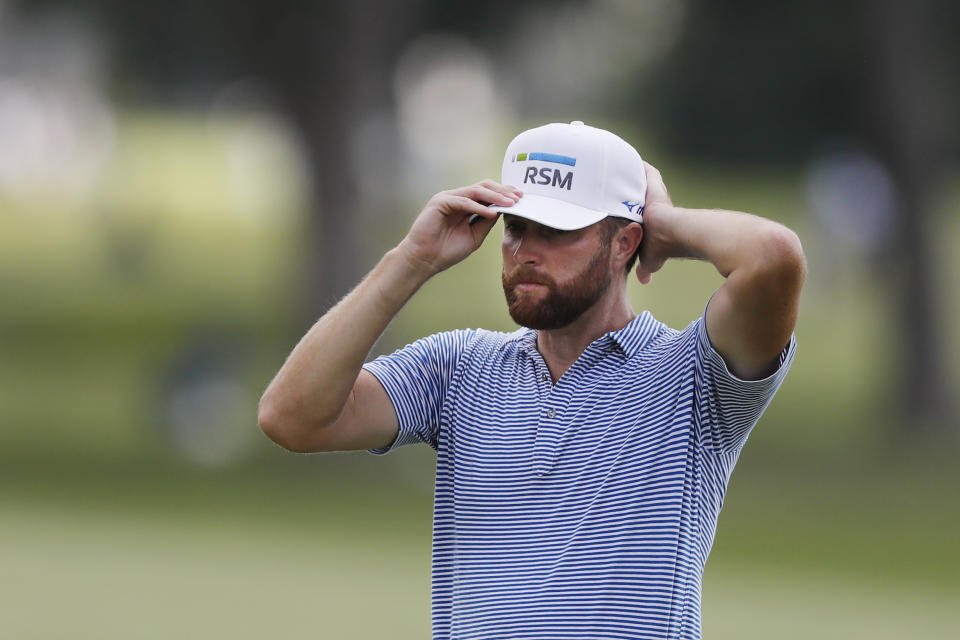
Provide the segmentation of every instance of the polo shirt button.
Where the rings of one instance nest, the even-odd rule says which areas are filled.
[[[549,381],[549,376],[546,374],[542,374],[541,378],[543,382],[545,382]]]
[[[555,417],[556,413],[555,409],[551,408],[550,408],[545,411],[545,416],[549,419],[551,419]]]

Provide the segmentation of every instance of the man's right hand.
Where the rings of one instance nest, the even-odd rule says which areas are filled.
[[[512,206],[522,197],[522,192],[514,187],[504,185],[488,179],[473,185],[438,193],[431,198],[416,219],[407,235],[398,247],[409,263],[429,277],[463,260],[480,246],[495,223],[499,214],[489,209],[487,205]],[[478,216],[471,225],[470,221],[474,215]]]
[[[386,446],[394,441],[400,428],[397,414],[385,390],[374,376],[360,367],[386,326],[414,292],[434,274],[464,259],[479,247],[499,216],[485,205],[513,206],[523,193],[488,179],[475,185],[442,192],[431,198],[398,248],[389,251],[361,283],[325,315],[301,339],[262,396],[257,420],[268,437],[290,450],[302,452],[363,449]]]

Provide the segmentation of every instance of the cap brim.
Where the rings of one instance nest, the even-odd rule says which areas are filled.
[[[606,212],[589,209],[564,201],[532,194],[525,194],[515,205],[507,207],[491,205],[490,209],[502,213],[510,214],[525,218],[546,226],[562,230],[576,230],[592,225],[608,216]]]

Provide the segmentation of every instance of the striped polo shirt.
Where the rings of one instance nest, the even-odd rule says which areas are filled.
[[[783,351],[777,371],[763,380],[744,381],[731,374],[708,338],[703,315],[682,331],[673,330],[645,311],[623,328],[595,339],[555,384],[536,346],[537,331],[522,329],[510,334],[483,330],[459,330],[434,334],[363,366],[381,382],[396,409],[400,427],[395,443],[372,453],[383,453],[404,444],[427,443],[437,451],[432,554],[432,621],[435,640],[690,639],[701,638],[701,580],[728,480],[747,436],[785,377],[797,346],[794,337]]]

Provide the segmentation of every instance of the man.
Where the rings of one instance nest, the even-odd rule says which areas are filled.
[[[489,180],[433,196],[403,239],[348,296],[319,320],[296,347],[261,399],[259,422],[271,439],[296,452],[367,449],[380,454],[407,443],[426,442],[437,450],[433,553],[433,633],[435,639],[699,638],[701,578],[727,482],[747,435],[783,380],[796,348],[792,335],[806,266],[797,236],[781,225],[743,213],[674,208],[657,169],[645,164],[631,146],[611,133],[576,122],[550,124],[519,134],[506,150],[502,184]],[[368,364],[363,361],[391,319],[425,281],[477,250],[501,213],[504,217],[502,282],[512,318],[525,329],[509,334],[470,329],[435,334]],[[647,284],[668,258],[693,257],[710,261],[726,279],[698,320],[679,332],[631,309],[625,285],[635,257],[638,280]]]

